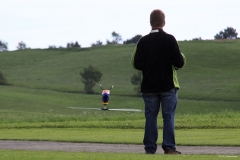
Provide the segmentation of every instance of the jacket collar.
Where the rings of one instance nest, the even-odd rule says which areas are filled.
[[[159,28],[153,28],[150,33],[153,33],[162,32],[163,30]]]

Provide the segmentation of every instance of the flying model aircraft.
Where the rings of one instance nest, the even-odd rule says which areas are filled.
[[[111,88],[107,89],[102,88],[101,84],[100,87],[102,90],[102,104],[105,106],[102,108],[90,108],[74,107],[67,107],[73,109],[88,110],[96,110],[111,111],[131,111],[136,112],[140,112],[143,110],[137,109],[131,109],[127,108],[117,109],[113,109],[107,108],[107,106],[109,103],[110,95],[110,91],[113,87],[113,86],[112,84]]]

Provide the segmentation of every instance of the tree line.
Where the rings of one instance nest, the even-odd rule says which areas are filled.
[[[215,41],[216,40],[223,39],[240,39],[240,38],[236,37],[238,36],[237,30],[232,27],[227,27],[227,28],[222,31],[221,31],[214,36]],[[122,36],[114,31],[110,34],[112,35],[112,40],[106,40],[106,45],[113,44],[120,44],[121,41],[122,43]],[[123,44],[136,44],[142,36],[138,34],[133,37],[124,41],[123,40]],[[64,47],[60,46],[59,48],[81,48],[81,45],[76,41],[75,43],[71,42],[68,42],[66,46],[67,47]],[[1,40],[0,41],[0,52],[7,51],[8,51],[8,43]],[[19,50],[27,49],[31,49],[22,41],[20,42],[19,42],[16,48]],[[103,46],[104,45],[102,41],[98,40],[96,42],[91,44],[91,47],[99,46]],[[55,45],[51,45],[47,48],[52,49],[57,48]],[[202,40],[201,36],[196,38],[191,39],[193,40]]]
[[[112,40],[106,40],[106,45],[113,44],[120,44],[121,41],[122,43],[122,36],[114,31],[113,31],[111,35],[112,35]],[[81,48],[81,45],[80,45],[77,40],[75,43],[71,42],[68,42],[66,45],[66,47],[62,47],[62,46],[57,47],[54,45],[49,45],[48,47],[49,49],[62,48]],[[123,41],[123,44],[136,44],[142,36],[143,35],[137,35],[133,37],[129,39],[128,39],[125,41]],[[7,51],[8,51],[8,43],[1,40],[0,41],[0,52]],[[25,44],[22,40],[21,42],[19,42],[16,48],[19,50],[30,49],[30,47],[27,47],[26,42]],[[91,44],[91,47],[99,46],[103,46],[104,45],[102,41],[99,40],[94,43]]]
[[[215,41],[216,40],[227,39],[240,39],[240,38],[236,36],[238,36],[237,30],[232,27],[227,27],[227,28],[222,31],[221,31],[214,36]],[[196,38],[191,39],[194,41],[197,40],[202,40],[202,38],[200,37],[198,37]]]

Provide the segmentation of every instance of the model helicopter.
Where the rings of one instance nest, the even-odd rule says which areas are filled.
[[[106,89],[102,88],[101,84],[100,87],[102,90],[102,100],[103,108],[89,108],[73,107],[67,107],[73,109],[93,110],[97,110],[110,111],[131,111],[136,112],[140,112],[143,110],[137,109],[127,109],[129,108],[121,109],[111,109],[106,106],[109,104],[110,95],[110,91],[113,87],[113,85],[108,89]]]

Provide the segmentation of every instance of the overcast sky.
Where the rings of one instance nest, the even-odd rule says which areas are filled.
[[[228,27],[232,27],[236,29],[240,36],[240,0],[0,0],[1,9],[0,10],[0,40],[8,43],[9,50],[16,50],[17,43],[21,41],[26,43],[29,48],[47,48],[51,45],[60,46],[66,47],[67,42],[77,42],[83,47],[89,47],[98,40],[102,41],[104,45],[107,39],[112,41],[111,33],[114,31],[120,34],[123,40],[129,39],[138,34],[145,35],[150,32],[149,15],[153,9],[160,9],[164,11],[166,18],[166,25],[163,29],[168,33],[174,35],[177,40],[190,40],[199,37],[203,39],[213,39],[216,34]]]

